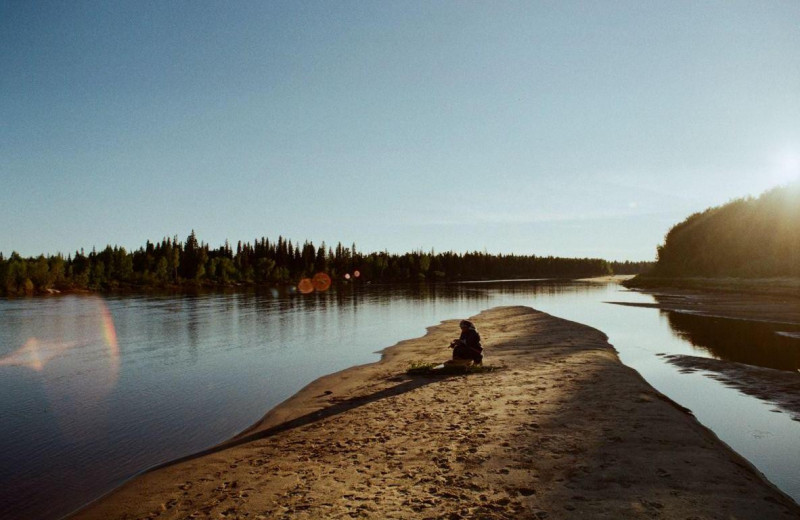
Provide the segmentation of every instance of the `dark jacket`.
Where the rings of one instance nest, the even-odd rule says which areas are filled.
[[[481,343],[481,339],[479,334],[475,328],[469,328],[461,333],[458,343],[454,348],[453,353],[453,357],[456,359],[471,359],[477,363],[480,363],[482,356],[481,354],[483,349]]]

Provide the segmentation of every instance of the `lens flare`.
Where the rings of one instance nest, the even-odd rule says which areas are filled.
[[[44,342],[32,336],[16,351],[0,359],[0,366],[20,366],[32,369],[38,372],[42,371],[50,360],[60,355],[65,351],[77,345],[77,342]]]
[[[108,354],[110,367],[110,371],[114,376],[114,383],[118,373],[120,360],[119,362],[120,355],[116,331],[114,324],[113,318],[105,302],[100,299],[100,306],[102,325],[103,336],[108,348]]]
[[[346,273],[344,276],[344,277],[346,280],[350,280],[351,276],[349,273]]]
[[[353,274],[353,275],[355,278],[359,278],[361,274],[360,271],[356,270],[355,270]]]
[[[297,290],[303,294],[308,294],[314,291],[314,285],[311,279],[307,278],[302,278],[298,284]]]
[[[327,291],[330,287],[332,282],[330,276],[325,273],[320,272],[316,274],[313,278],[313,286],[316,291],[322,292]]]
[[[96,302],[97,312],[94,318],[90,317],[87,322],[77,321],[72,324],[74,328],[72,333],[66,335],[72,338],[62,338],[52,339],[33,337],[28,338],[20,348],[0,360],[0,366],[19,366],[28,368],[38,372],[44,371],[51,362],[60,361],[68,361],[71,351],[100,343],[104,346],[102,359],[94,359],[92,363],[99,363],[104,365],[102,379],[112,385],[116,382],[120,361],[120,355],[116,331],[111,313],[103,300],[98,297],[91,300]]]
[[[86,437],[97,436],[99,440],[105,434],[103,429],[95,427],[98,417],[110,413],[110,406],[107,398],[116,387],[121,364],[119,343],[113,317],[105,301],[97,297],[81,297],[78,301],[65,305],[66,313],[53,317],[42,317],[42,323],[33,324],[38,337],[29,337],[20,348],[0,360],[0,367],[21,367],[35,372],[41,388],[48,403],[47,409],[61,429],[62,434]],[[69,312],[73,308],[77,308],[78,312]],[[90,408],[93,413],[83,413]]]
[[[325,292],[331,287],[332,281],[329,275],[320,271],[310,279],[306,278],[301,279],[297,286],[297,290],[303,294],[308,294],[316,291],[321,292]]]

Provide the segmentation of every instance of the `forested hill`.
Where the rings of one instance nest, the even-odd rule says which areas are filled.
[[[608,262],[604,260],[510,255],[493,255],[477,252],[461,254],[450,252],[434,254],[419,251],[400,255],[385,252],[361,253],[355,246],[328,248],[324,243],[317,248],[309,241],[301,245],[279,237],[277,242],[262,238],[250,243],[239,242],[234,250],[227,242],[217,249],[198,241],[193,230],[185,242],[167,238],[156,244],[150,242],[132,253],[123,248],[107,246],[104,250],[88,253],[79,250],[74,255],[24,258],[14,252],[6,259],[0,252],[0,295],[34,294],[54,290],[93,290],[100,291],[121,289],[182,288],[212,286],[283,284],[294,285],[319,273],[325,273],[334,281],[381,282],[436,281],[553,277],[586,277],[610,274],[615,268],[618,273],[634,274],[652,265],[645,262]]]
[[[672,228],[666,236],[664,244],[658,247],[657,263],[649,275],[655,277],[730,277],[749,278],[800,277],[800,181],[786,186],[773,189],[756,198],[744,198],[694,214]]]

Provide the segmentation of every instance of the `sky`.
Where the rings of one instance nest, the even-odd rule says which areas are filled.
[[[361,251],[472,251],[652,261],[667,231],[692,213],[789,182],[800,177],[800,1],[671,1],[377,2],[39,1],[0,1],[0,252],[35,256],[117,245],[131,250],[176,234],[183,241],[191,231],[212,247],[260,238],[353,244]]]

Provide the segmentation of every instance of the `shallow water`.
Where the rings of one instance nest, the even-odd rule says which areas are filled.
[[[670,326],[675,333],[695,346],[707,350],[709,354],[715,358],[728,360],[746,364],[794,372],[800,369],[800,326],[779,323],[744,321],[745,320],[717,317],[705,317],[689,313],[669,312],[668,317]]]
[[[378,359],[376,351],[404,339],[423,335],[426,327],[447,319],[464,318],[496,305],[527,305],[557,316],[587,324],[605,332],[625,363],[639,371],[652,385],[695,413],[699,420],[747,458],[796,501],[800,499],[797,454],[800,448],[800,424],[767,404],[698,374],[683,374],[655,354],[663,353],[721,357],[748,352],[747,346],[731,346],[731,339],[712,318],[677,316],[654,309],[611,305],[602,302],[653,303],[652,297],[616,286],[569,282],[528,281],[463,284],[440,286],[352,286],[322,294],[303,295],[268,292],[213,293],[194,296],[131,296],[121,297],[71,296],[0,301],[0,443],[5,454],[0,461],[0,518],[58,518],[104,493],[144,469],[218,443],[257,421],[267,411],[319,376]],[[800,338],[772,333],[786,344],[776,350],[778,358],[796,359]],[[756,348],[763,344],[762,333],[753,333]],[[450,351],[443,345],[442,358]]]

